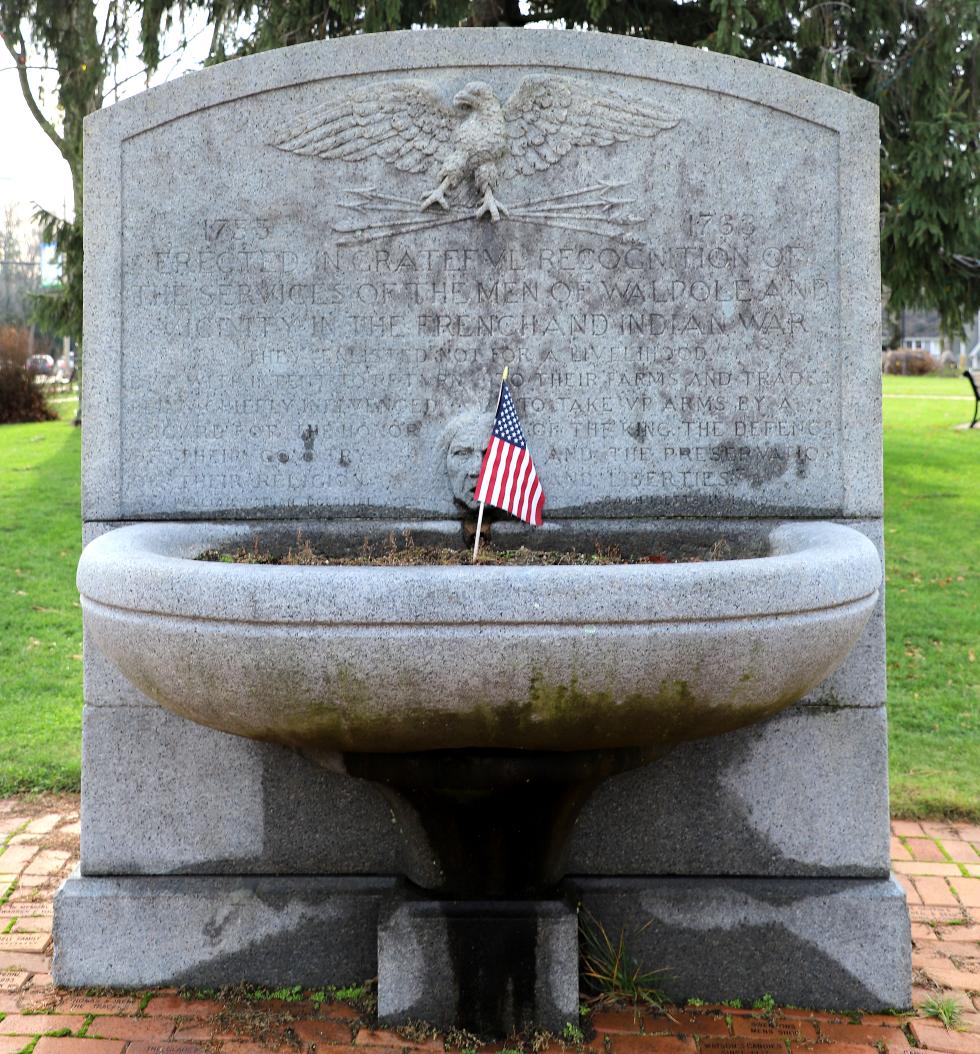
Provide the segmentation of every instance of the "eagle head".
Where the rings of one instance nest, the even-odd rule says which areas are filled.
[[[485,110],[489,104],[496,102],[496,97],[492,88],[484,82],[474,81],[466,84],[453,98],[453,105],[462,110]]]

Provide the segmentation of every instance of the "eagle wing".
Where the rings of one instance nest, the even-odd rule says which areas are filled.
[[[679,123],[680,118],[667,111],[612,91],[597,94],[588,90],[578,81],[559,76],[534,75],[526,77],[506,102],[504,112],[508,136],[509,154],[504,163],[509,172],[527,175],[555,164],[575,146],[606,145],[638,138],[651,138]]]
[[[377,155],[403,172],[424,173],[450,153],[452,134],[458,123],[458,115],[427,87],[412,81],[395,81],[350,92],[339,101],[323,104],[303,114],[282,131],[270,144],[282,150],[303,155],[357,162]]]

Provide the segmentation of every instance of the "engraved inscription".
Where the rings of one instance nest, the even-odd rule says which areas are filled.
[[[366,121],[401,121],[391,108],[408,87],[369,106],[370,87],[340,94],[314,108],[321,86],[311,86],[299,110],[308,131],[287,128],[276,151],[267,149],[274,99],[239,100],[254,136],[223,170],[224,184],[183,208],[160,204],[145,179],[168,132],[152,131],[127,145],[124,235],[122,502],[131,513],[175,507],[185,513],[293,515],[322,509],[377,515],[394,509],[449,515],[464,501],[475,448],[504,366],[553,514],[763,513],[802,507],[829,512],[841,504],[841,353],[834,135],[807,131],[829,161],[811,176],[776,152],[765,154],[773,178],[754,184],[756,158],[731,152],[730,137],[744,139],[757,113],[724,104],[726,124],[712,118],[711,99],[685,107],[681,94],[657,106],[597,85],[588,99],[572,79],[545,75],[478,92],[469,81],[454,109],[439,101],[456,87],[411,88],[431,139],[407,124],[403,167],[377,132],[342,139],[357,108],[368,106]],[[643,142],[625,108],[608,139],[571,136],[562,150],[538,143],[551,160],[521,168],[514,158],[531,156],[528,135],[496,160],[492,181],[463,149],[465,123],[511,112],[544,89],[566,102],[565,128],[581,108],[606,115],[618,106],[670,115],[670,152],[650,142],[644,164],[619,171],[611,142]],[[222,114],[197,115],[185,135],[192,144],[221,140]],[[453,155],[456,175],[439,177],[448,213],[418,176],[439,173]],[[177,177],[191,183],[208,171],[206,149]],[[256,157],[276,162],[256,190]],[[503,210],[495,192],[507,180]]]

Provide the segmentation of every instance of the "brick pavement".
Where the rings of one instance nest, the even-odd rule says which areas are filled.
[[[368,1010],[312,992],[288,999],[258,998],[256,993],[179,993],[172,989],[122,993],[57,989],[50,983],[52,896],[77,859],[79,827],[77,797],[63,796],[38,800],[0,799],[0,1054],[267,1054],[340,1054],[340,1047],[367,1054],[437,1054],[444,1049],[502,1051],[504,1043],[480,1048],[470,1037],[439,1037],[417,1029],[393,1031],[375,1028]],[[954,1054],[980,1054],[980,826],[894,821],[892,852],[894,871],[908,892],[913,933],[914,1003],[919,1008],[929,997],[954,1000],[962,1010],[958,1028],[949,1029],[921,1012],[911,1015],[836,1014],[778,1007],[770,1012],[722,1006],[671,1007],[669,1013],[595,1008],[585,1020],[583,1044],[542,1037],[522,1042],[525,1054],[799,1054],[905,1054],[919,1049]]]

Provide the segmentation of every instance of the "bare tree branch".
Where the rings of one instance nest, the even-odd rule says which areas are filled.
[[[1,34],[5,46],[15,63],[23,96],[31,112],[35,119],[63,156],[67,161],[66,145],[63,138],[59,135],[54,126],[44,115],[35,99],[31,90],[27,74],[27,62],[26,45],[18,28],[16,35],[17,51],[12,46],[8,38],[9,34]]]
[[[213,58],[216,52],[217,46],[220,39],[223,23],[224,12],[222,3],[215,3],[213,10],[214,27],[208,54],[208,58]]]
[[[115,6],[115,2],[110,2],[107,7],[105,21],[100,41],[100,47],[104,52],[108,36],[109,30],[113,15],[113,11]]]
[[[57,72],[58,67],[54,66],[41,64],[39,65],[33,64],[29,64],[23,67],[17,64],[5,67],[0,67],[0,73],[17,70],[23,68],[27,70],[41,70]]]

